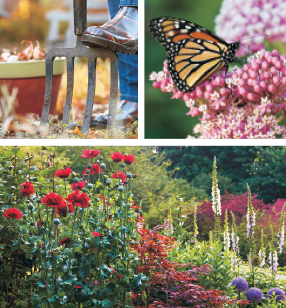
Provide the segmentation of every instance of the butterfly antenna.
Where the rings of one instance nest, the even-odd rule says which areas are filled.
[[[246,45],[242,43],[240,43],[241,45],[252,52],[254,51],[251,49]]]
[[[266,36],[266,37],[269,35],[263,34],[259,35],[244,37],[242,40],[248,39],[261,36]]]

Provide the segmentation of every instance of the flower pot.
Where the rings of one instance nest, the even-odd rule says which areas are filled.
[[[7,85],[10,93],[14,87],[18,88],[17,101],[14,107],[15,111],[18,115],[25,115],[29,113],[34,113],[41,116],[43,107],[45,88],[45,60],[32,60],[28,61],[21,61],[9,63],[3,62],[0,63],[0,85],[5,84]],[[51,103],[50,114],[55,114],[57,99],[62,75],[65,70],[65,59],[56,59],[54,62],[54,69],[52,98]]]

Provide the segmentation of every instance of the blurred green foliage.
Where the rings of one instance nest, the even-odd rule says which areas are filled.
[[[222,0],[216,1],[202,0],[198,1],[180,0],[173,1],[169,0],[145,0],[145,91],[145,138],[156,138],[161,139],[166,138],[170,139],[174,138],[179,139],[184,139],[192,132],[194,125],[198,123],[198,119],[184,115],[190,110],[185,105],[184,100],[170,100],[170,93],[161,93],[160,89],[154,89],[148,75],[153,71],[160,72],[163,68],[163,62],[166,58],[165,52],[162,46],[153,38],[148,29],[149,21],[154,18],[164,16],[176,17],[192,21],[201,25],[212,31],[214,30],[214,20],[219,11]]]

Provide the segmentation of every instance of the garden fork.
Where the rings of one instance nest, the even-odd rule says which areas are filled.
[[[41,124],[47,124],[48,120],[52,94],[53,78],[53,62],[56,57],[66,57],[67,67],[67,87],[62,124],[69,124],[69,119],[73,93],[74,81],[74,57],[88,57],[88,91],[82,129],[82,133],[85,134],[89,128],[92,114],[95,90],[96,63],[97,57],[110,57],[110,73],[111,77],[110,88],[109,111],[107,129],[110,129],[115,126],[118,90],[118,57],[116,53],[110,50],[102,48],[90,48],[83,45],[81,39],[83,33],[87,26],[87,0],[73,0],[74,10],[74,32],[77,37],[76,48],[55,48],[49,51],[46,56],[46,81],[44,102],[41,120]]]

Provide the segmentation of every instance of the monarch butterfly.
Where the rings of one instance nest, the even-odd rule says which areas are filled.
[[[218,36],[210,31],[192,22],[180,19],[169,17],[164,17],[150,20],[149,27],[151,33],[160,43],[164,48],[167,54],[168,68],[172,78],[178,89],[182,92],[192,92],[196,86],[202,83],[209,77],[224,67],[228,68],[230,63],[234,60],[236,51],[240,48],[240,42],[228,43]]]

